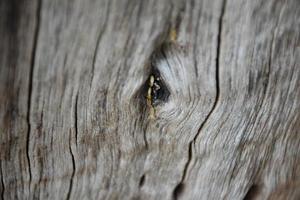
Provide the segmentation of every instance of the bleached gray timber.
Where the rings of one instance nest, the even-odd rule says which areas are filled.
[[[0,9],[0,199],[205,199],[253,200],[270,199],[300,200],[300,0],[101,0],[0,0]]]

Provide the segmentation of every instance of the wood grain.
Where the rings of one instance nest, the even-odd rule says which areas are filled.
[[[178,0],[174,1],[160,0],[20,0],[2,0],[0,4],[0,33],[2,37],[0,44],[0,159],[0,187],[1,199],[249,199],[300,199],[300,159],[300,2],[296,0],[241,0]]]

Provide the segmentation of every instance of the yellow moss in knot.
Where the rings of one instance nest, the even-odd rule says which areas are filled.
[[[177,32],[173,27],[170,31],[169,36],[170,40],[173,42],[175,42],[177,39]]]
[[[147,91],[147,104],[150,109],[150,118],[153,119],[155,118],[155,110],[153,106],[153,101],[152,103],[153,99],[152,94],[154,82],[154,77],[155,76],[151,75],[149,81],[149,87]]]

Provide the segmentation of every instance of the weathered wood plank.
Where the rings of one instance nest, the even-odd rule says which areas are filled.
[[[0,2],[0,33],[1,37],[0,48],[0,153],[1,185],[0,189],[1,199],[21,199],[29,196],[29,183],[31,178],[31,174],[29,162],[28,147],[28,135],[30,131],[29,117],[31,86],[31,78],[34,55],[36,20],[36,10],[37,6],[35,1],[7,1],[5,0]]]
[[[191,164],[188,170],[189,174],[186,178],[187,189],[185,193],[191,198],[199,197],[199,193],[205,199],[219,199],[220,197],[228,199],[242,199],[250,188],[255,186],[258,199],[265,199],[285,186],[287,188],[281,192],[284,199],[298,199],[299,195],[300,138],[299,134],[300,122],[299,110],[300,102],[299,78],[300,70],[299,32],[300,24],[300,6],[299,1],[228,1],[222,21],[222,30],[220,42],[220,62],[219,66],[220,94],[216,107],[195,142]],[[288,196],[289,191],[295,191],[294,196]],[[271,199],[276,199],[275,194]]]
[[[299,199],[300,163],[299,107],[300,65],[300,3],[296,0],[281,1],[271,0],[241,1],[203,0],[199,1],[133,0],[122,1],[118,0],[40,0],[36,1],[1,1],[1,17],[0,32],[4,37],[1,47],[0,68],[1,96],[0,100],[1,156],[1,188],[2,199],[219,199],[281,199]]]

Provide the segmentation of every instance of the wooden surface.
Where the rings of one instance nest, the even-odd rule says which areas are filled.
[[[0,199],[243,199],[247,200],[270,199],[300,199],[300,0],[181,0],[174,1],[158,0],[1,0],[0,5],[0,105]]]

